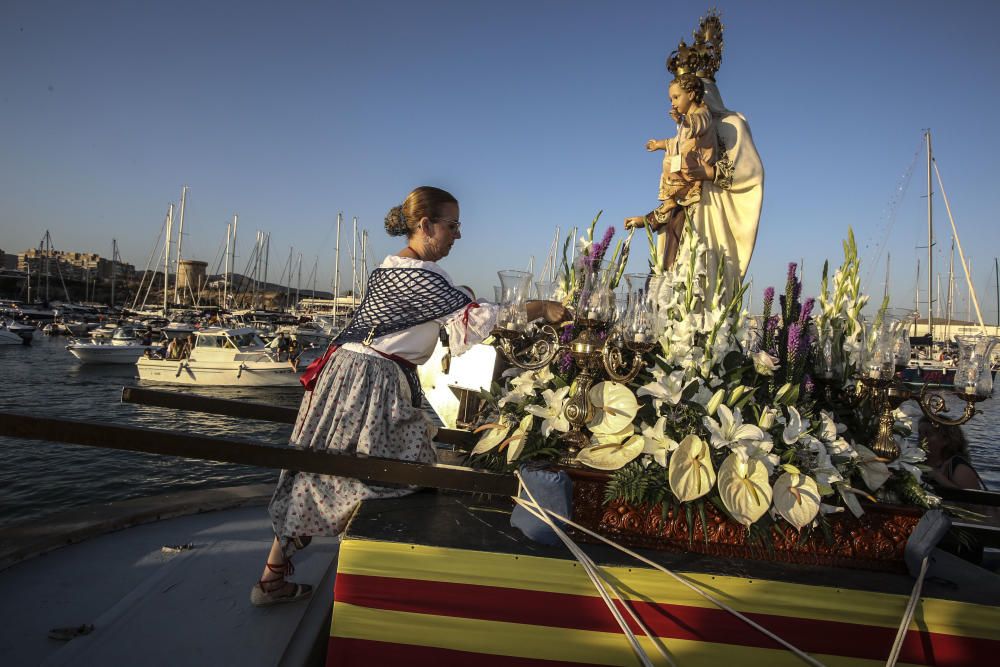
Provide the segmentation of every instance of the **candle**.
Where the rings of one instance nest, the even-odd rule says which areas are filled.
[[[647,334],[640,332],[634,334],[634,342],[639,343],[643,343],[647,342],[648,338]]]

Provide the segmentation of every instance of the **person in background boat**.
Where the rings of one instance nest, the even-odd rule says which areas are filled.
[[[301,352],[298,341],[297,339],[293,339],[289,342],[288,351],[288,358],[291,363],[294,370],[298,371],[298,363]]]
[[[180,347],[178,342],[176,338],[171,338],[167,346],[165,358],[169,360],[174,360],[180,358]]]
[[[384,222],[389,236],[405,236],[408,244],[396,254],[388,256],[370,275],[365,295],[349,323],[336,338],[324,367],[311,365],[302,378],[312,377],[316,384],[304,395],[289,443],[294,447],[334,453],[390,458],[427,463],[437,461],[431,440],[437,430],[421,407],[422,395],[415,369],[431,357],[441,328],[448,330],[453,354],[459,355],[488,336],[496,324],[497,305],[474,301],[470,294],[458,288],[437,262],[448,255],[462,235],[458,201],[451,194],[438,188],[423,186],[412,191],[401,205],[391,208]],[[312,537],[340,535],[358,504],[365,499],[397,497],[414,492],[412,488],[369,485],[355,479],[284,470],[281,474],[269,508],[275,535],[260,579],[251,590],[251,604],[262,606],[302,599],[312,593],[309,586],[288,581],[291,555],[308,544]],[[528,302],[528,318],[563,321],[566,310],[556,302],[536,301]]]
[[[926,417],[921,417],[918,423],[918,434],[920,442],[926,443],[927,455],[926,463],[931,469],[930,477],[932,482],[944,488],[955,488],[981,490],[986,488],[972,464],[967,441],[960,426],[937,425]]]
[[[677,137],[658,140],[650,139],[646,144],[647,151],[665,151],[659,189],[660,207],[645,216],[626,220],[626,227],[641,227],[648,223],[652,230],[666,236],[664,268],[673,266],[685,223],[684,209],[701,201],[702,182],[691,176],[690,169],[697,169],[700,164],[713,170],[717,160],[718,137],[713,116],[704,101],[705,86],[697,76],[691,73],[678,75],[669,85],[668,92],[671,103],[670,116],[677,124]]]
[[[152,346],[152,333],[150,330],[146,330],[146,331],[143,335],[141,340],[141,344],[145,346]]]
[[[181,345],[178,358],[190,358],[195,342],[194,334],[189,334]]]
[[[277,355],[278,361],[282,361],[288,359],[289,351],[289,339],[285,332],[280,332],[277,341]]]

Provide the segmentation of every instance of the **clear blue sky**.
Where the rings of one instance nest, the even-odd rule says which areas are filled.
[[[255,229],[271,232],[271,279],[276,279],[291,247],[303,254],[306,274],[318,257],[320,286],[331,283],[336,212],[368,228],[377,258],[400,248],[381,231],[384,213],[418,183],[450,189],[462,202],[463,238],[443,264],[458,280],[488,293],[499,268],[525,267],[532,253],[541,264],[556,226],[586,225],[599,209],[610,224],[655,206],[660,158],[643,150],[647,138],[669,136],[664,60],[708,8],[705,2],[518,1],[496,2],[58,2],[7,0],[0,5],[0,248],[13,253],[34,246],[48,228],[58,248],[108,254],[115,237],[125,260],[144,267],[169,203],[188,184],[185,256],[215,262],[233,212],[240,214],[240,256],[246,261]],[[996,321],[993,258],[999,254],[996,109],[1000,106],[1000,2],[791,2],[718,2],[726,29],[725,58],[717,79],[727,105],[747,115],[767,173],[763,213],[752,265],[756,305],[765,285],[781,283],[788,261],[805,260],[807,294],[815,294],[823,259],[840,262],[840,241],[853,224],[874,292],[882,291],[886,257],[875,252],[884,238],[891,255],[893,303],[913,304],[917,258],[925,254],[925,167],[918,152],[923,128],[932,127],[936,155],[988,320]],[[947,271],[947,219],[938,196],[936,270]],[[638,271],[646,262],[645,243],[636,243],[632,264]],[[914,172],[906,192],[898,191],[911,164]]]

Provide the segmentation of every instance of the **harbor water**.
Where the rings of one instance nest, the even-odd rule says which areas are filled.
[[[91,504],[189,490],[277,481],[277,471],[244,466],[71,445],[0,437],[4,463],[0,470],[0,527],[37,520],[47,515]],[[137,384],[134,365],[82,365],[65,349],[68,339],[37,334],[31,346],[0,345],[0,410],[44,417],[65,418],[251,440],[274,445],[286,444],[291,429],[289,425],[120,403],[122,386]],[[992,400],[978,404],[983,412],[964,426],[974,463],[990,490],[1000,490],[1000,401]],[[194,388],[151,385],[155,388],[293,407],[298,407],[303,391],[298,388]],[[949,398],[952,415],[961,412],[961,402]],[[911,414],[919,414],[912,402],[903,407]]]

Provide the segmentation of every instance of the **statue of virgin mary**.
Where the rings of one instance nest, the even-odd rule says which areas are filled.
[[[722,262],[726,293],[732,294],[741,282],[749,264],[755,244],[763,197],[764,169],[745,116],[726,107],[714,79],[714,75],[721,61],[722,43],[722,25],[717,15],[711,14],[703,19],[694,34],[695,42],[690,48],[682,41],[677,51],[671,54],[666,67],[675,75],[693,71],[701,80],[705,88],[704,101],[714,118],[718,140],[718,158],[714,165],[702,163],[695,165],[684,164],[683,174],[688,178],[702,181],[701,200],[687,207],[686,216],[708,247],[708,277],[717,275],[718,262]],[[645,216],[626,220],[626,226],[649,224],[655,229],[662,229],[675,210],[676,203],[666,201]],[[662,231],[658,237],[658,257],[666,259],[667,234]]]

